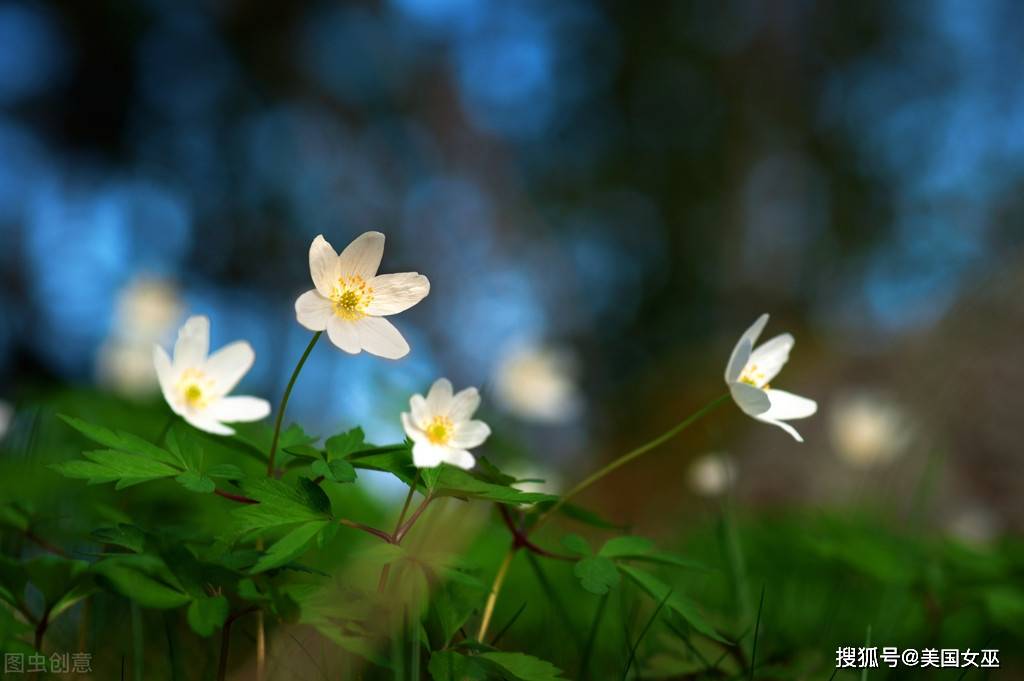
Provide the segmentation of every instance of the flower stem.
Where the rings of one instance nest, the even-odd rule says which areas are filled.
[[[281,428],[288,401],[298,376],[313,348],[321,336],[323,331],[316,331],[299,360],[289,380],[280,403],[275,421],[274,432],[268,457],[267,476],[273,476],[275,471],[274,466]]]
[[[558,499],[555,504],[542,514],[536,523],[530,528],[531,532],[537,529],[544,523],[569,500],[619,468],[663,444],[712,411],[731,396],[727,393],[712,401],[664,433],[618,458],[611,462],[576,485]]]
[[[517,551],[517,548],[513,543],[508,550],[498,570],[488,596],[477,636],[477,641],[483,642],[491,621],[498,596],[502,587],[512,561]]]

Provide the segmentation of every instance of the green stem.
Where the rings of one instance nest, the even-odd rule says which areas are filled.
[[[729,392],[717,398],[670,429],[652,440],[636,448],[611,462],[576,485],[567,492],[537,520],[530,531],[537,529],[568,501],[619,468],[663,444],[709,413],[730,398]]]
[[[281,427],[289,398],[299,374],[313,348],[321,336],[323,331],[316,331],[299,360],[288,382],[278,409],[271,446],[269,451],[267,471],[268,476],[274,476],[275,457],[279,440]]]

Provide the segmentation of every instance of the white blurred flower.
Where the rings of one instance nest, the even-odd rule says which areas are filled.
[[[246,422],[260,420],[270,414],[270,405],[266,400],[248,396],[227,396],[251,367],[255,358],[254,351],[247,341],[236,341],[225,346],[211,355],[209,351],[209,319],[204,316],[194,316],[189,318],[180,330],[173,351],[173,361],[159,344],[153,347],[153,360],[163,395],[172,410],[196,428],[215,434],[230,435],[235,432],[223,422]]]
[[[782,428],[799,442],[803,441],[797,430],[784,421],[809,417],[817,411],[817,405],[815,401],[787,392],[770,388],[769,383],[777,375],[788,360],[790,351],[794,343],[793,335],[787,333],[776,336],[754,349],[755,344],[770,316],[764,313],[742,336],[734,348],[725,371],[725,380],[736,403],[745,413],[756,419]]]
[[[6,402],[0,401],[0,441],[4,438],[8,430],[13,419],[14,411],[12,406]]]
[[[403,428],[414,444],[412,452],[414,465],[419,468],[433,468],[444,462],[465,469],[471,469],[475,463],[475,457],[467,450],[481,445],[490,435],[490,429],[485,422],[471,419],[481,402],[477,388],[469,387],[454,395],[452,385],[448,379],[440,378],[433,384],[426,398],[416,393],[410,400],[410,413],[401,413]]]
[[[692,462],[689,472],[689,479],[691,487],[696,493],[706,496],[718,496],[728,490],[736,480],[737,470],[733,461],[726,454],[710,453],[701,456]]]
[[[348,353],[357,354],[362,350],[389,359],[399,359],[409,353],[409,346],[399,331],[384,317],[404,311],[419,302],[428,294],[430,286],[427,278],[417,273],[405,273],[377,275],[383,252],[385,238],[383,234],[371,231],[360,235],[338,255],[321,234],[312,241],[309,254],[310,274],[316,288],[301,295],[295,302],[296,317],[300,324],[313,331],[326,331],[333,344]]]
[[[905,412],[894,400],[869,392],[859,392],[844,395],[835,400],[829,412],[831,438],[838,454],[846,464],[859,468],[865,468],[892,461],[906,448],[912,435],[910,422]]]
[[[170,338],[176,324],[184,312],[184,306],[176,288],[168,281],[146,276],[134,278],[119,294],[110,335],[99,348],[96,363],[98,382],[127,397],[146,397],[158,389],[158,381],[151,360],[151,348],[154,343],[162,343]]]
[[[581,400],[573,375],[571,358],[566,352],[534,345],[525,345],[513,349],[505,354],[499,362],[495,375],[495,397],[504,408],[522,418],[547,423],[564,422],[578,413]]]
[[[138,341],[147,345],[163,340],[184,314],[185,308],[177,290],[169,281],[152,277],[142,276],[134,279],[119,294],[115,312],[115,334],[121,339]]]
[[[992,512],[981,506],[972,506],[961,510],[953,518],[948,525],[948,530],[951,535],[966,544],[981,547],[991,543],[998,535],[1001,529],[999,520]]]

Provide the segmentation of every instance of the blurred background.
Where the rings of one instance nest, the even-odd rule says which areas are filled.
[[[158,405],[151,344],[168,342],[187,313],[211,316],[214,346],[246,337],[258,354],[243,391],[277,400],[309,334],[294,321],[293,300],[310,286],[306,253],[312,237],[321,232],[339,249],[364,230],[381,230],[389,237],[382,272],[421,271],[433,282],[429,298],[396,320],[414,350],[399,363],[317,347],[292,399],[290,416],[323,435],[360,423],[374,442],[401,439],[398,413],[439,374],[481,389],[496,435],[482,451],[505,468],[561,486],[672,424],[724,391],[721,375],[733,343],[760,312],[773,313],[766,337],[789,330],[798,338],[792,360],[775,385],[819,400],[819,415],[798,424],[806,445],[727,408],[592,494],[613,517],[650,528],[678,528],[707,496],[729,487],[752,507],[882,504],[909,513],[922,479],[935,489],[927,524],[978,543],[1024,526],[1019,429],[1024,223],[1024,5],[1013,0],[827,3],[694,0],[674,3],[409,0],[362,2],[4,2],[0,14],[0,424],[12,439],[28,437],[31,405],[54,393],[97,386],[126,400]]]

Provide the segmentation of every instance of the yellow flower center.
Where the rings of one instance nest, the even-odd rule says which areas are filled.
[[[443,416],[435,416],[425,430],[428,439],[432,444],[439,445],[447,445],[451,437],[453,429],[453,424],[450,418]]]
[[[766,374],[758,368],[757,364],[751,364],[744,368],[739,379],[739,381],[758,388],[763,388],[767,389]]]
[[[177,383],[177,388],[186,404],[194,408],[202,408],[208,405],[214,382],[198,369],[191,368],[183,371]]]
[[[340,277],[330,296],[333,306],[334,314],[346,320],[353,321],[366,316],[366,310],[373,299],[373,290],[358,274],[350,277]]]

